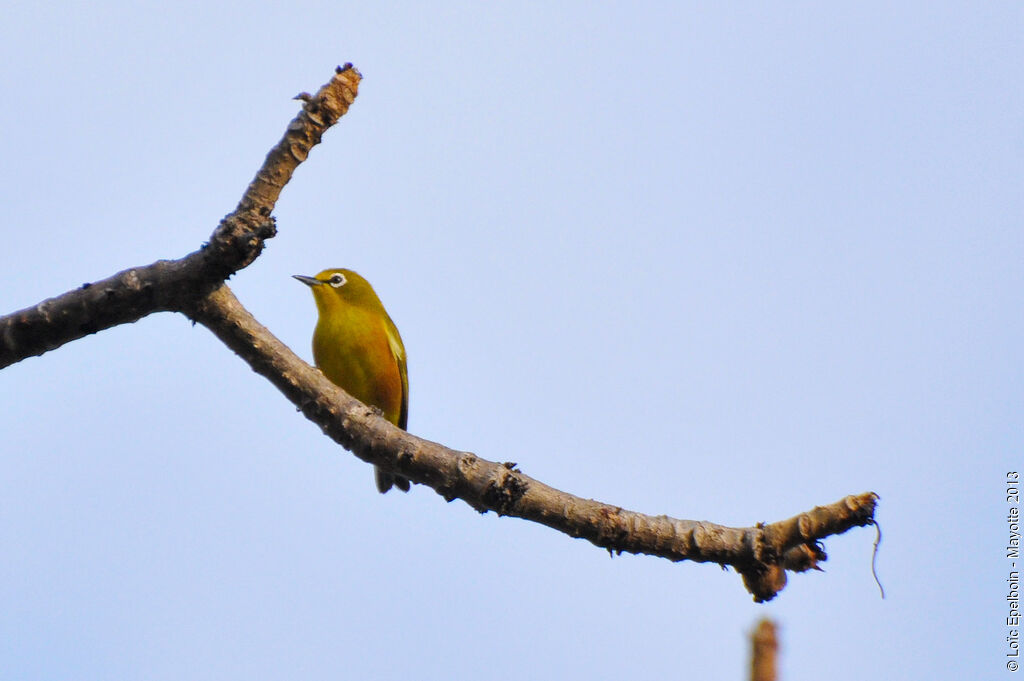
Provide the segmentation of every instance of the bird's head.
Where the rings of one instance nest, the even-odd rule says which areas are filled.
[[[379,299],[369,282],[359,274],[349,269],[337,268],[324,270],[313,277],[302,275],[293,275],[294,278],[310,286],[319,310],[323,312],[346,306],[366,307],[374,309],[382,307]]]

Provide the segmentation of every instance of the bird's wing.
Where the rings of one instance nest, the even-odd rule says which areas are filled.
[[[398,365],[401,381],[402,392],[401,407],[397,425],[404,430],[407,428],[408,412],[408,403],[409,389],[406,356],[405,349],[397,328],[389,317],[384,324],[389,346]]]

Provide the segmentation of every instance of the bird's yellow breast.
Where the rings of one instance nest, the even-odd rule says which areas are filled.
[[[404,353],[400,342],[391,338],[393,326],[387,316],[355,307],[346,306],[321,315],[313,335],[313,352],[315,363],[327,378],[364,403],[378,407],[390,422],[405,428],[405,380],[403,376],[404,356],[399,357],[395,349]]]

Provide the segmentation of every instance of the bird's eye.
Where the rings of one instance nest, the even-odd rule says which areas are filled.
[[[332,287],[338,288],[346,284],[347,281],[344,275],[339,273],[336,273],[330,277],[329,282]]]

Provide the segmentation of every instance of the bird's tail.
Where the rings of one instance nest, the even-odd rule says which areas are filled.
[[[410,481],[406,478],[402,476],[387,472],[379,468],[375,467],[375,478],[378,491],[383,494],[387,492],[394,486],[398,488],[404,492],[408,492],[410,488]]]

